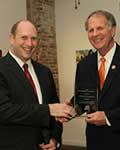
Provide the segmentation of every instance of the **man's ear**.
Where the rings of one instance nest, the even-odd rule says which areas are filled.
[[[10,33],[9,36],[10,43],[12,46],[14,38],[13,34]]]
[[[114,26],[113,25],[112,29],[111,33],[112,31],[112,37],[114,37],[116,32],[116,27]]]

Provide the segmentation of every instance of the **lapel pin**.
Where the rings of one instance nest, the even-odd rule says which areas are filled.
[[[116,69],[116,65],[112,65],[112,69]]]

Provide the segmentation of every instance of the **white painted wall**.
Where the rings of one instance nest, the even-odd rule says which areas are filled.
[[[59,74],[60,94],[60,98],[62,103],[66,98],[71,98],[74,92],[74,83],[76,67],[75,56],[75,50],[87,49],[92,48],[87,38],[87,34],[84,28],[84,23],[88,15],[93,11],[99,9],[104,9],[109,11],[115,15],[118,25],[120,25],[120,0],[80,0],[81,4],[76,11],[74,8],[74,0],[55,0],[55,4],[56,10],[55,8],[56,16],[56,30],[57,44],[58,64]],[[82,118],[78,118],[64,124],[63,140],[63,144],[85,146],[86,144],[85,130],[86,124],[84,119]],[[118,26],[116,37],[115,37],[118,42],[120,41],[120,26]]]
[[[13,24],[17,21],[21,19],[26,19],[26,0],[0,0],[0,49],[2,49],[3,53],[3,55],[5,55],[9,49],[9,36],[10,30]]]

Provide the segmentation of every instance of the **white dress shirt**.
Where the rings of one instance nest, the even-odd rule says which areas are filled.
[[[36,88],[37,92],[37,93],[39,104],[42,104],[42,95],[40,85],[38,81],[38,79],[34,70],[34,68],[31,62],[31,60],[29,60],[26,62],[28,65],[28,70],[32,78]],[[22,69],[24,72],[23,64],[24,66],[24,62],[22,61],[10,51],[9,52],[10,54],[16,61]]]

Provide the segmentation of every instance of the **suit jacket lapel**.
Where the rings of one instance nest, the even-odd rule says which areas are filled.
[[[99,80],[98,67],[97,54],[97,52],[95,52],[92,56],[89,64],[90,66],[89,67],[91,71],[91,73],[94,75],[92,75],[94,78],[95,83],[96,81],[96,88],[100,87],[99,86]]]
[[[24,91],[27,90],[30,94],[31,92],[31,97],[32,95],[34,100],[36,96],[36,100],[37,98],[37,97],[29,81],[26,77],[26,76],[23,71],[22,69],[18,64],[14,58],[8,53],[6,56],[7,61],[6,59],[7,66],[10,66],[10,71],[16,76],[15,79],[16,80],[18,80],[20,84],[23,84],[23,89]],[[35,101],[38,102],[38,100]]]
[[[41,69],[42,71],[42,65],[40,69],[40,65],[39,68],[32,59],[32,63],[34,67],[34,69],[38,79],[41,91],[42,97],[42,102],[43,104],[47,104],[48,103],[47,99],[47,95],[45,93],[46,89],[44,88],[45,86],[44,87],[45,83],[45,81],[44,74],[43,76]]]
[[[117,75],[117,71],[119,71],[120,69],[119,65],[120,67],[120,48],[117,44],[117,46],[113,59],[108,72],[104,85],[102,91],[102,95],[104,95],[104,94],[109,88],[112,84],[112,81],[113,83],[116,75]]]

